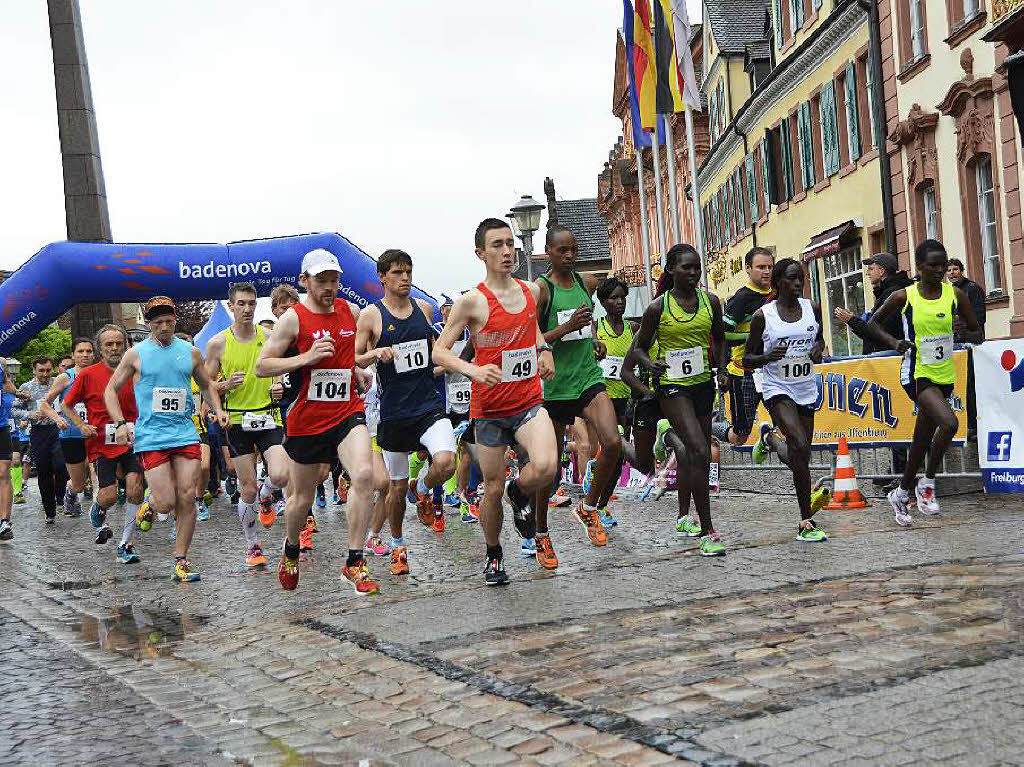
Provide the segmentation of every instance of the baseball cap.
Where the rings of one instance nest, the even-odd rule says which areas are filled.
[[[343,272],[336,257],[330,252],[324,249],[318,248],[309,252],[303,257],[302,264],[302,273],[312,276],[316,275],[325,271],[332,271]]]
[[[883,252],[875,254],[862,260],[863,265],[869,265],[876,264],[880,266],[887,272],[895,273],[899,270],[897,258],[892,254]]]
[[[176,306],[173,300],[166,296],[155,296],[148,300],[143,307],[143,315],[146,320],[151,320],[160,315],[165,313],[176,314]]]

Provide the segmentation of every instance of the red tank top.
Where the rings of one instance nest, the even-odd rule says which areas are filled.
[[[106,387],[114,371],[101,361],[86,368],[79,373],[62,400],[70,407],[80,404],[85,404],[87,423],[97,428],[97,435],[86,440],[86,447],[89,460],[94,461],[100,456],[112,459],[119,457],[132,448],[113,443],[112,433],[106,428],[113,423],[106,409],[103,396]],[[118,398],[124,419],[133,423],[137,417],[137,410],[133,387],[129,381],[118,392]]]
[[[335,298],[334,312],[327,314],[313,313],[301,303],[293,305],[300,323],[295,345],[300,355],[307,352],[318,338],[330,336],[335,342],[334,354],[313,366],[300,369],[301,379],[297,396],[287,416],[286,430],[287,436],[315,436],[326,432],[352,415],[364,411],[363,401],[353,390],[354,382],[356,324],[347,301]]]
[[[472,336],[475,353],[475,364],[479,366],[494,364],[502,370],[502,382],[489,387],[473,382],[471,391],[470,414],[472,418],[499,418],[523,412],[543,402],[542,385],[537,373],[537,311],[531,292],[525,283],[516,279],[526,298],[526,307],[516,315],[508,313],[492,292],[482,282],[476,287],[487,298],[489,314],[486,324]]]

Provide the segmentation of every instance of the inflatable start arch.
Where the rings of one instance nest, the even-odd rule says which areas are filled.
[[[225,299],[230,283],[248,281],[256,285],[259,295],[266,296],[278,283],[297,285],[303,254],[320,247],[334,253],[342,267],[340,295],[362,307],[384,295],[376,270],[376,261],[341,235],[334,233],[318,233],[220,244],[128,244],[80,242],[58,242],[45,246],[0,286],[0,356],[9,356],[78,302],[143,302],[153,295],[166,295],[176,300]],[[415,287],[412,296],[427,300],[437,308],[437,300]]]

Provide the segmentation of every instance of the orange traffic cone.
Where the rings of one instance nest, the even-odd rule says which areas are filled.
[[[832,501],[825,508],[830,510],[841,509],[861,508],[869,506],[863,495],[859,489],[848,446],[846,436],[840,436],[839,441],[834,478],[833,495]]]

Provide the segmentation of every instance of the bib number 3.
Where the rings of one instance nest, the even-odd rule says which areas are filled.
[[[527,380],[537,375],[537,354],[535,346],[526,349],[508,350],[502,352],[502,382],[510,382]]]
[[[929,336],[921,338],[919,342],[920,355],[922,364],[931,365],[946,362],[952,358],[953,346],[953,340],[952,336],[943,335],[945,336]]]
[[[311,370],[307,393],[307,400],[318,402],[346,402],[350,400],[352,369],[317,369]]]
[[[154,387],[153,391],[152,406],[152,413],[161,413],[184,414],[186,411],[186,389]]]

